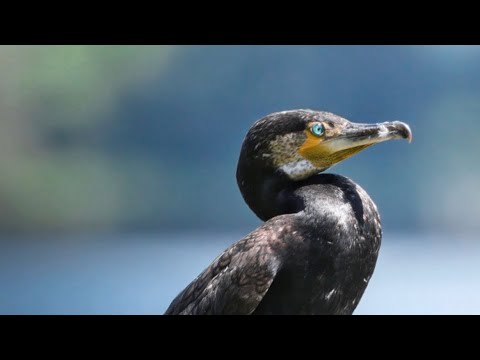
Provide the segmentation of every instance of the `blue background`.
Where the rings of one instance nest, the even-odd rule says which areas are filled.
[[[478,151],[480,128],[480,47],[474,46],[1,46],[0,51],[0,165],[0,313],[162,313],[171,299],[223,249],[261,224],[243,202],[235,182],[236,163],[243,138],[254,121],[271,112],[302,107],[330,111],[356,122],[406,121],[414,133],[414,142],[387,142],[368,149],[329,170],[349,177],[364,187],[378,205],[384,227],[384,240],[377,268],[356,313],[480,313],[479,256],[480,205]]]

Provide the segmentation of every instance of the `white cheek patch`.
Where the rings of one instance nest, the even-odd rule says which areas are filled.
[[[293,180],[300,180],[309,176],[315,173],[320,172],[309,160],[304,159],[286,163],[279,168]]]

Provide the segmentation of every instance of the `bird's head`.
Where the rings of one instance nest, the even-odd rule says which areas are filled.
[[[248,132],[243,145],[242,153],[246,161],[250,161],[258,166],[259,163],[277,172],[281,172],[294,181],[301,180],[325,170],[330,167],[374,144],[393,139],[412,139],[412,134],[408,125],[398,121],[370,124],[355,123],[329,112],[306,110],[290,110],[271,114],[257,121]]]

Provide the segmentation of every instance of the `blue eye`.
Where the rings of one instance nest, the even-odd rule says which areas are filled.
[[[324,125],[320,123],[316,123],[311,126],[311,130],[312,134],[319,137],[323,135],[325,131]]]

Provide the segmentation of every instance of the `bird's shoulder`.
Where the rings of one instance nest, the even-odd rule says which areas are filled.
[[[281,268],[292,244],[303,241],[295,229],[297,221],[293,215],[280,215],[266,222],[242,239],[233,244],[222,253],[195,279],[175,298],[165,314],[249,314],[255,310]]]

